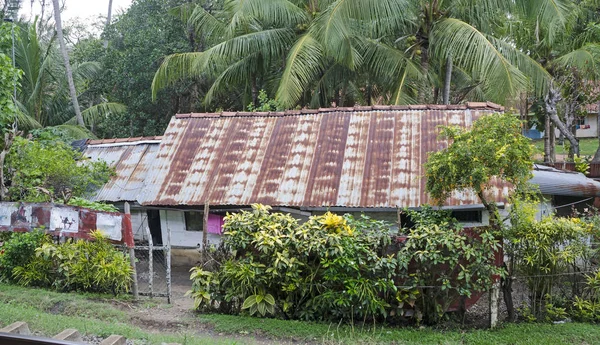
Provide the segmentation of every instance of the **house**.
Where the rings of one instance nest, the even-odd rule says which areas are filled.
[[[448,142],[438,139],[439,125],[470,126],[478,117],[504,110],[500,106],[490,103],[468,103],[464,105],[377,106],[260,113],[238,112],[179,114],[174,116],[162,138],[142,138],[89,141],[84,153],[94,159],[104,159],[116,166],[118,175],[98,192],[96,199],[118,204],[127,201],[132,203],[133,232],[139,240],[143,238],[143,228],[148,227],[155,243],[162,241],[168,228],[171,232],[171,243],[174,247],[194,248],[202,244],[204,204],[210,205],[210,215],[207,233],[210,242],[219,242],[222,218],[226,213],[248,208],[255,203],[267,204],[277,210],[289,213],[300,220],[328,211],[343,213],[364,214],[397,224],[403,221],[400,210],[434,203],[426,193],[423,166],[429,152],[445,148]],[[486,225],[490,217],[477,196],[471,192],[456,192],[444,204],[466,226]],[[489,198],[502,206],[506,201],[509,186],[496,184],[487,191]],[[600,183],[578,176],[582,183],[591,185],[582,192],[583,198],[600,196]],[[533,175],[549,173],[538,166]],[[539,183],[543,193],[553,195],[551,189],[544,193],[545,183]],[[562,178],[563,172],[551,171],[549,179],[553,174]],[[549,210],[552,204],[543,206]]]

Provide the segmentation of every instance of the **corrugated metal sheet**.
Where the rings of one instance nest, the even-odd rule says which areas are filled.
[[[159,147],[160,137],[147,137],[143,138],[112,139],[100,140],[89,140],[83,154],[93,160],[102,160],[115,167],[116,171],[116,176],[114,177],[97,192],[93,199],[95,200],[115,202],[122,201],[137,201],[139,195],[142,191],[145,185],[146,176],[151,169],[154,169],[156,156]]]
[[[442,106],[383,106],[292,111],[281,113],[245,113],[181,114],[172,119],[161,143],[156,162],[147,177],[147,186],[139,200],[141,204],[170,206],[181,205],[245,205],[260,203],[277,206],[316,207],[329,206],[352,207],[415,207],[432,202],[425,192],[422,166],[429,152],[444,148],[448,144],[437,139],[439,125],[471,126],[472,121],[485,114],[504,110],[499,106],[489,103],[470,103],[466,105]],[[456,193],[446,205],[466,205],[481,203],[473,193]],[[507,189],[501,186],[490,190],[491,198],[502,203]]]
[[[529,182],[538,186],[542,194],[551,195],[558,195],[580,197],[600,197],[600,182],[591,179],[580,173],[560,170],[550,167],[542,165],[535,165],[533,173],[533,177]]]

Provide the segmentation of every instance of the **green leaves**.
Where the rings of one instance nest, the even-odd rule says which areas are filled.
[[[491,202],[485,199],[484,191],[494,179],[509,182],[516,187],[524,185],[530,178],[533,164],[532,159],[533,148],[528,139],[521,135],[521,123],[515,116],[508,114],[493,114],[484,116],[475,121],[471,130],[465,130],[454,128],[443,128],[441,135],[453,142],[446,149],[430,154],[426,165],[426,189],[434,199],[442,203],[448,198],[453,191],[471,190],[478,194],[485,206]]]
[[[274,297],[270,294],[266,294],[263,292],[258,294],[252,295],[246,298],[242,306],[242,309],[248,309],[250,315],[254,315],[258,312],[262,316],[271,315],[275,313],[274,309],[275,303]]]

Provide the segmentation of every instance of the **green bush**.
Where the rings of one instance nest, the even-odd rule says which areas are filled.
[[[36,250],[44,244],[50,242],[50,240],[43,230],[38,229],[31,232],[19,233],[15,233],[6,240],[0,248],[0,278],[10,281],[13,278],[12,273],[15,268],[19,266],[24,266],[31,262],[35,258]]]
[[[263,316],[272,316],[290,319],[340,321],[398,321],[423,314],[430,315],[430,310],[415,302],[420,293],[428,297],[433,296],[434,315],[444,314],[448,305],[458,297],[470,295],[474,291],[485,291],[492,275],[501,271],[493,265],[494,250],[499,243],[484,233],[477,239],[463,235],[455,223],[441,227],[431,227],[423,222],[414,229],[407,242],[405,249],[399,250],[391,241],[390,224],[365,217],[355,218],[350,215],[341,216],[330,213],[312,217],[301,226],[291,215],[269,212],[269,206],[253,205],[253,210],[227,215],[222,247],[203,253],[207,264],[191,269],[192,288],[188,293],[195,301],[196,309],[233,314],[246,312]],[[424,236],[439,234],[443,237],[433,241],[433,248],[422,248]],[[442,293],[431,293],[419,286],[423,284],[437,284]],[[430,277],[411,269],[417,263],[431,270]]]
[[[33,255],[24,263],[15,267],[12,271],[12,278],[21,285],[28,286],[50,287],[62,291],[79,291],[120,294],[129,290],[131,279],[131,268],[128,256],[113,247],[105,236],[98,231],[92,233],[93,241],[79,240],[70,240],[58,245],[46,242],[36,248]]]
[[[88,195],[108,181],[115,171],[104,162],[93,162],[85,159],[80,152],[74,150],[68,145],[60,141],[35,141],[17,137],[6,159],[5,170],[6,177],[10,184],[8,188],[8,194],[11,200],[30,202],[52,202],[61,200],[66,202],[72,197],[79,197]]]
[[[406,244],[398,254],[401,271],[400,276],[408,296],[403,296],[401,300],[414,305],[419,317],[426,323],[435,324],[443,317],[451,305],[459,304],[463,299],[468,298],[474,293],[486,291],[491,287],[493,277],[504,275],[504,269],[494,264],[496,251],[500,250],[500,244],[491,231],[483,228],[466,232],[462,226],[447,213],[426,208],[419,212],[406,210],[415,224],[407,236]]]

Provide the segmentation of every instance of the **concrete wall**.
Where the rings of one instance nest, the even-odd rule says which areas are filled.
[[[175,210],[160,210],[161,229],[162,233],[163,243],[166,243],[167,237],[167,229],[171,229],[171,244],[173,247],[194,248],[202,247],[203,231],[186,231],[184,212]],[[207,237],[209,244],[219,244],[221,236],[209,233]]]

